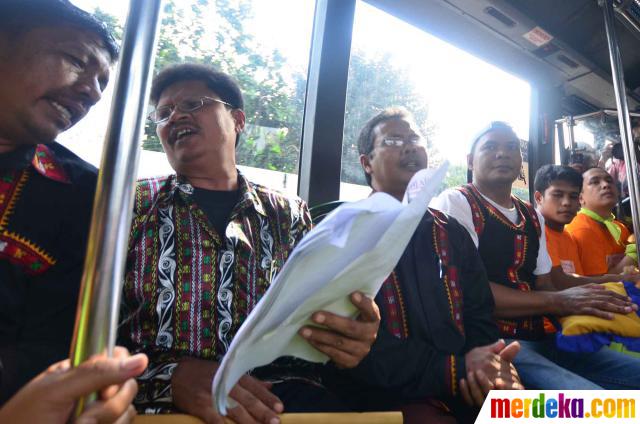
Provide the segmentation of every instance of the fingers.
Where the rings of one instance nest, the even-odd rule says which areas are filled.
[[[56,363],[48,367],[47,372],[56,373],[62,372],[66,371],[71,368],[70,362],[69,358],[64,360]]]
[[[502,339],[497,340],[494,344],[488,346],[490,349],[492,353],[498,354],[505,348],[506,344],[506,342]]]
[[[590,307],[584,307],[580,313],[579,311],[579,314],[590,315],[609,320],[611,320],[614,318],[614,314],[609,312],[606,312],[596,308]]]
[[[483,404],[485,396],[483,391],[478,382],[476,377],[476,373],[468,373],[467,378],[470,393],[474,403],[474,405],[479,406]]]
[[[520,344],[516,341],[509,344],[501,351],[499,353],[500,358],[504,361],[511,363],[519,352],[521,348]]]
[[[237,401],[239,405],[228,410],[228,416],[238,423],[253,423],[276,424],[280,422],[275,411],[261,401],[258,397],[241,385],[237,384],[230,393],[230,397]]]
[[[373,323],[364,322],[353,319],[340,316],[326,311],[314,313],[311,318],[316,323],[326,327],[336,333],[348,338],[360,340],[369,339],[373,340],[377,331],[377,325]]]
[[[277,413],[282,413],[284,409],[284,405],[280,399],[270,391],[272,384],[268,382],[264,382],[250,376],[246,375],[240,379],[238,384],[251,393],[265,405]]]
[[[357,291],[352,293],[350,298],[352,303],[358,308],[359,312],[358,320],[364,322],[379,323],[380,319],[380,314],[378,306],[372,298],[365,296],[362,292]]]
[[[125,381],[142,373],[146,367],[148,362],[146,355],[142,354],[138,354],[125,359],[97,357],[91,359],[83,363],[78,367],[70,370],[61,377],[59,392],[60,396],[70,399],[74,399],[102,389],[111,385],[124,383]]]
[[[117,393],[109,399],[102,401],[96,401],[88,407],[78,419],[78,423],[114,422],[118,420],[123,420],[120,422],[129,422],[131,418],[135,415],[135,409],[132,416],[130,413],[131,403],[135,396],[138,389],[135,379],[130,379],[125,382]],[[125,419],[130,416],[129,421]]]
[[[474,402],[470,392],[470,390],[466,379],[461,379],[459,382],[460,389],[460,393],[465,403],[470,406],[474,406]]]
[[[355,355],[342,349],[343,345],[342,343],[336,343],[336,346],[340,346],[340,348],[331,345],[318,342],[318,341],[307,339],[312,346],[329,357],[338,368],[353,368],[357,366],[365,355]],[[321,330],[313,329],[313,334]],[[361,352],[363,348],[357,349],[357,351]],[[367,353],[368,351],[368,344],[367,346]]]
[[[356,358],[358,362],[369,353],[371,344],[369,342],[345,337],[335,332],[313,327],[303,327],[299,333],[315,347],[324,353],[332,357],[329,352],[339,351],[345,354],[340,357],[346,356]]]
[[[627,314],[633,312],[633,309],[630,304],[624,304],[617,300],[612,302],[608,300],[594,300],[588,305],[590,306],[608,312],[623,314]]]
[[[482,370],[477,370],[474,374],[475,379],[483,395],[483,401],[486,396],[491,390],[495,389],[498,384],[502,385],[503,383],[500,377],[497,378],[495,384],[492,382]]]

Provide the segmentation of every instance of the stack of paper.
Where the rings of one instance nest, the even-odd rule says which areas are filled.
[[[302,239],[293,251],[270,287],[236,334],[215,376],[212,386],[214,406],[221,414],[226,414],[226,409],[236,404],[227,396],[240,377],[251,369],[268,364],[282,356],[294,356],[314,362],[326,362],[328,357],[315,349],[296,333],[302,326],[312,324],[309,317],[316,311],[327,311],[344,316],[355,317],[357,310],[348,298],[351,292],[360,291],[371,297],[375,296],[386,278],[394,269],[446,173],[447,162],[436,170],[423,170],[417,173],[410,182],[404,205],[386,193],[377,193],[362,201],[344,204],[329,215]]]

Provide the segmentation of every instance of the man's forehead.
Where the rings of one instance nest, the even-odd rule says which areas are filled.
[[[165,103],[170,103],[178,99],[196,96],[201,96],[218,97],[217,93],[210,89],[203,81],[197,80],[179,80],[163,89],[158,101],[158,104]]]
[[[31,44],[40,44],[47,47],[57,46],[62,47],[66,46],[83,48],[91,51],[94,55],[104,57],[109,64],[111,56],[102,39],[99,35],[92,31],[72,25],[60,24],[62,25],[51,26],[35,27],[27,32],[22,36]]]
[[[610,176],[607,172],[607,171],[601,168],[592,168],[584,172],[583,177],[584,178],[591,178],[596,177],[605,178]]]
[[[578,193],[581,191],[581,187],[576,186],[567,181],[561,180],[555,180],[551,181],[547,190],[548,191],[552,191],[573,192]]]
[[[398,118],[393,118],[380,122],[374,129],[374,133],[378,135],[386,135],[392,133],[408,133],[406,132],[416,133],[417,131],[416,124],[411,120],[407,118],[396,117]]]
[[[480,138],[479,143],[480,144],[484,143],[488,141],[496,142],[511,143],[519,143],[519,139],[513,132],[506,129],[497,129],[490,131],[485,134]]]

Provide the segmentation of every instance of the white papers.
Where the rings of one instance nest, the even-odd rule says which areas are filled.
[[[349,300],[350,293],[358,290],[373,298],[387,277],[393,270],[442,181],[448,166],[447,162],[436,170],[422,170],[413,177],[408,187],[417,188],[410,192],[408,205],[404,205],[386,193],[377,193],[362,201],[344,204],[329,215],[300,241],[266,293],[236,334],[215,376],[212,386],[214,406],[220,413],[226,414],[226,409],[236,404],[227,396],[241,376],[251,369],[268,364],[282,356],[294,356],[314,362],[326,362],[328,357],[315,349],[296,333],[303,325],[312,324],[310,317],[314,312],[322,310],[353,318],[358,312]]]

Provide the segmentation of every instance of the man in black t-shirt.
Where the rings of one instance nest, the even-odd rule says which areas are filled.
[[[221,419],[212,406],[211,382],[218,365],[243,322],[257,304],[295,246],[311,227],[307,205],[297,196],[287,196],[249,180],[236,169],[236,145],[245,124],[242,95],[236,82],[226,74],[202,65],[182,64],[162,70],[154,79],[150,102],[156,107],[149,118],[158,125],[156,130],[175,174],[168,177],[142,180],[136,190],[134,214],[123,296],[128,321],[121,328],[120,339],[127,347],[149,354],[150,364],[147,371],[139,380],[140,390],[135,404],[141,412],[151,413],[179,410],[213,423]],[[323,387],[317,365],[295,358],[283,358],[242,377],[229,395],[239,406],[229,409],[229,417],[240,422],[275,422],[279,412],[344,411],[346,406]],[[339,366],[348,368],[357,365],[367,353],[375,337],[379,323],[379,313],[373,300],[356,292],[350,298],[361,314],[356,321],[319,310],[311,316],[314,322],[323,326],[306,326],[300,329],[300,335]]]

